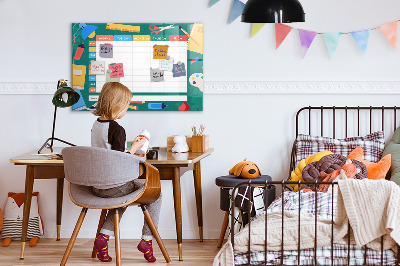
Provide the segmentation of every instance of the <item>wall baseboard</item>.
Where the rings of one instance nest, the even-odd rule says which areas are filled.
[[[312,81],[271,81],[259,82],[211,81],[205,83],[204,94],[216,95],[223,94],[311,94],[400,94],[400,81]],[[13,82],[8,83],[0,83],[0,94],[6,95],[31,94],[35,95],[48,94],[52,95],[55,91],[56,83],[46,82],[25,83]]]
[[[123,227],[121,233],[121,239],[139,239],[142,233],[142,229],[140,228],[134,229],[136,228],[129,228]],[[204,239],[219,239],[220,229],[215,230],[211,229],[204,229]],[[159,229],[159,233],[163,239],[176,239],[176,230]],[[198,230],[197,229],[193,230],[182,230],[183,239],[198,239],[199,237]],[[93,238],[94,230],[89,230],[82,228],[79,233],[78,238]],[[56,238],[56,230],[46,228],[45,234],[42,238]],[[62,228],[61,234],[61,238],[70,238],[73,228]]]

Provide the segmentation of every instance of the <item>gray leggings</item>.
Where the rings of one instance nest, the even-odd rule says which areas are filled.
[[[144,186],[144,182],[140,182],[133,180],[121,186],[107,189],[98,189],[93,187],[93,194],[99,197],[106,198],[122,197],[142,188]],[[161,208],[162,200],[162,195],[160,194],[159,198],[154,202],[150,204],[145,204],[154,222],[156,227],[158,228],[159,218]],[[111,236],[114,236],[114,221],[113,216],[115,213],[115,209],[110,209],[112,210],[108,210],[106,218],[104,223],[100,232],[101,233]],[[151,240],[153,236],[149,226],[145,220],[142,232],[142,239]],[[118,208],[118,210],[120,219],[121,219],[127,207]]]

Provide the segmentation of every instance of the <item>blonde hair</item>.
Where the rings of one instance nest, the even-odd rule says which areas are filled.
[[[119,114],[125,107],[130,101],[132,97],[132,92],[124,85],[118,82],[108,82],[103,85],[98,101],[98,105],[97,109],[92,113],[97,116],[102,116],[108,119],[113,120],[117,119]]]

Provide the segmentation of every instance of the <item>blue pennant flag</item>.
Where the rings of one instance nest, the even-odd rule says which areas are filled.
[[[229,23],[231,23],[235,20],[240,16],[241,16],[243,9],[245,5],[244,3],[238,0],[233,0],[233,4],[231,14],[229,21]]]
[[[340,33],[325,33],[323,35],[327,48],[331,58],[333,58],[333,56],[337,48],[341,35]]]
[[[215,4],[221,0],[210,0],[209,8],[210,7],[211,7]]]
[[[370,33],[370,29],[365,29],[367,30],[357,31],[351,32],[352,35],[357,44],[361,51],[364,56],[367,48]]]

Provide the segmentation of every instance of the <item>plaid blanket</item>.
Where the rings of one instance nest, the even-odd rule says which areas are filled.
[[[303,212],[315,214],[321,216],[321,218],[330,219],[332,218],[332,213],[335,214],[336,203],[336,194],[320,192],[317,192],[317,197],[315,197],[315,192],[311,191],[307,192],[300,192],[286,191],[283,196],[279,197],[273,202],[272,202],[267,211],[269,213],[278,212],[282,210],[282,202],[284,210],[292,210],[297,211],[300,207],[300,211]],[[257,215],[257,217],[264,214],[265,216],[265,211],[263,214]]]
[[[329,266],[334,265],[381,265],[381,255],[379,251],[361,248],[354,245],[350,245],[350,260],[348,264],[348,252],[347,245],[333,244],[333,262],[331,255],[331,246],[321,248],[317,248],[316,252],[317,258],[317,265],[324,265]],[[300,251],[300,265],[314,265],[314,249],[306,249]],[[283,256],[283,265],[298,265],[298,257],[297,251],[284,251]],[[281,252],[273,252],[267,251],[267,260],[266,265],[281,265]],[[250,265],[264,264],[265,252],[250,252]],[[391,250],[387,250],[383,252],[383,265],[396,265],[396,260],[394,252]],[[235,265],[248,265],[248,253],[235,254]],[[366,251],[366,257],[364,262],[364,254]]]
[[[332,219],[332,213],[335,214],[336,202],[336,194],[317,192],[317,198],[315,192],[294,192],[290,191],[283,193],[285,194],[277,199],[268,207],[267,214],[282,211],[282,202],[284,210],[292,210],[297,211],[300,207],[300,211],[315,214],[327,219]],[[333,264],[332,263],[332,247],[328,246],[316,249],[317,265],[348,265],[347,263],[348,257],[348,245],[333,244]],[[358,247],[354,245],[350,245],[350,261],[349,265],[374,265],[381,265],[381,252],[362,247]],[[300,265],[314,265],[314,249],[301,250],[299,256],[296,250],[289,251],[285,250],[283,253],[283,265],[298,265],[298,259],[300,259]],[[263,252],[250,252],[250,265],[265,264],[265,254],[267,258],[266,265],[281,265],[281,251],[267,251],[267,253]],[[396,259],[394,252],[391,250],[386,250],[382,253],[384,265],[395,265]],[[235,265],[241,265],[248,264],[248,253],[235,254]],[[254,217],[255,220],[261,215],[265,215],[265,212]]]

